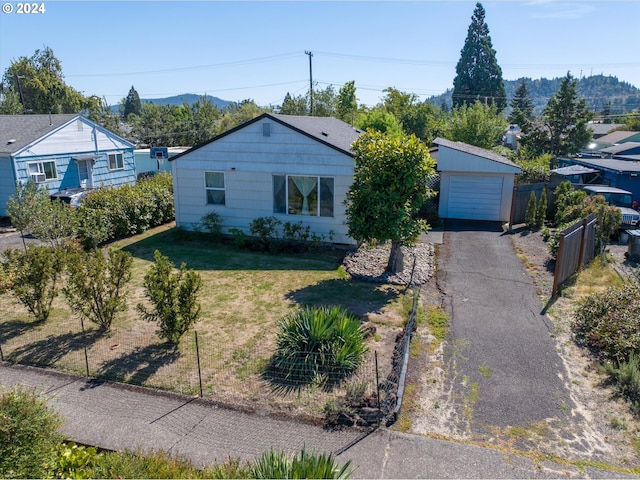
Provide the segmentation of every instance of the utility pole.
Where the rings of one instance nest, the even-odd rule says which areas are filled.
[[[313,115],[313,91],[312,70],[312,59],[313,55],[311,51],[305,51],[305,52],[309,57],[310,82],[310,114]]]

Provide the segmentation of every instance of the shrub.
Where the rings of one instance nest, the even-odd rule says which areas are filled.
[[[47,466],[51,465],[56,455],[56,449],[63,438],[56,430],[61,425],[61,420],[52,408],[46,405],[46,400],[36,393],[21,387],[16,387],[11,390],[2,394],[0,398],[0,475],[4,478],[43,478],[47,476]]]
[[[275,243],[279,238],[279,230],[283,224],[276,217],[260,217],[255,219],[250,223],[249,230],[251,235],[255,237],[262,249],[267,250],[272,250],[276,247]]]
[[[587,346],[606,359],[618,362],[627,361],[633,353],[640,354],[640,318],[637,313],[640,308],[640,284],[633,282],[620,287],[610,287],[604,292],[590,295],[579,302],[575,311],[573,329],[577,340]]]
[[[49,477],[65,479],[86,479],[95,478],[94,471],[103,454],[98,452],[95,447],[78,446],[74,443],[61,443],[58,447],[56,456],[49,470]]]
[[[614,378],[621,395],[629,402],[632,410],[636,415],[640,413],[640,354],[631,353],[626,361],[621,361],[616,364],[609,362],[605,368],[606,372]]]
[[[307,452],[304,448],[299,454],[291,455],[283,451],[269,450],[254,460],[250,470],[251,477],[258,479],[304,479],[337,479],[348,478],[352,472],[348,470],[351,462],[347,461],[342,467],[338,466],[332,454]]]
[[[152,302],[152,309],[147,309],[143,304],[138,304],[137,309],[144,320],[156,322],[159,324],[159,336],[177,347],[181,337],[196,321],[200,313],[200,306],[196,299],[202,284],[201,277],[192,270],[187,270],[184,262],[177,273],[173,273],[174,266],[169,259],[156,250],[154,254],[154,263],[144,279],[145,296]]]
[[[364,340],[364,334],[358,320],[339,307],[318,307],[317,308],[307,307],[290,314],[279,321],[275,352],[268,367],[274,376],[298,386],[315,382],[325,382],[330,385],[340,381],[355,372],[362,362],[367,349]]]
[[[11,289],[14,296],[24,305],[37,321],[45,322],[49,317],[53,300],[58,295],[58,284],[64,264],[64,253],[62,249],[57,249],[41,246],[29,246],[26,251],[8,250],[4,253],[6,259],[3,270],[8,270],[12,272]]]
[[[536,214],[536,227],[541,228],[543,227],[546,219],[547,205],[547,198],[546,187],[542,191],[537,207]]]
[[[220,239],[222,232],[223,218],[218,212],[212,211],[202,216],[199,227],[203,229],[214,237],[214,239]]]
[[[110,330],[112,322],[117,313],[127,310],[126,293],[125,288],[130,279],[133,260],[131,254],[126,251],[111,249],[107,259],[101,250],[94,249],[90,252],[75,251],[69,254],[67,261],[68,280],[63,292],[73,312],[77,314],[82,318],[95,323],[104,331]]]
[[[537,201],[536,196],[534,191],[531,191],[525,214],[525,220],[526,226],[530,229],[535,228],[536,224],[536,214],[537,208],[536,203]]]

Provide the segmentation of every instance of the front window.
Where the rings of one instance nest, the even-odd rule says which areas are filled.
[[[273,175],[273,191],[274,213],[284,213],[292,215],[321,216],[332,217],[334,213],[334,179],[330,177],[308,176],[295,176]]]
[[[114,154],[108,154],[108,162],[109,170],[119,170],[124,168],[123,154],[121,153],[118,153]]]
[[[225,205],[225,181],[223,172],[205,172],[205,180],[206,204]]]
[[[54,159],[49,161],[45,161],[33,162],[29,163],[27,167],[30,178],[37,182],[43,182],[47,180],[54,180],[58,178],[57,173],[56,165]]]

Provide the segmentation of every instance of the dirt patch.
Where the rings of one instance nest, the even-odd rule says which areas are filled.
[[[531,276],[554,329],[552,334],[557,343],[557,350],[566,368],[566,378],[562,378],[574,406],[570,407],[570,420],[562,423],[557,419],[495,431],[491,438],[479,439],[470,437],[456,426],[462,413],[448,389],[446,364],[442,346],[430,352],[428,366],[421,362],[417,367],[422,369],[420,400],[414,407],[410,432],[465,441],[477,442],[498,448],[525,451],[532,456],[551,456],[576,461],[600,462],[622,468],[637,467],[640,463],[640,422],[631,415],[628,407],[607,384],[606,376],[600,372],[594,359],[574,343],[571,328],[573,304],[571,298],[562,296],[551,299],[555,263],[549,254],[548,247],[540,232],[530,232],[523,228],[515,228],[510,235],[515,249]],[[621,275],[635,274],[639,266],[625,259],[626,245],[610,245],[609,253],[616,260],[615,265]],[[438,303],[437,281],[422,289],[429,297],[425,303]]]

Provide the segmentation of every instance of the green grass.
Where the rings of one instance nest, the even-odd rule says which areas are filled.
[[[61,296],[55,300],[51,318],[43,324],[35,325],[24,308],[8,295],[0,295],[0,310],[8,313],[0,319],[0,337],[5,358],[26,363],[51,365],[78,374],[85,374],[84,349],[86,344],[89,359],[90,375],[128,381],[152,387],[164,388],[190,394],[199,392],[194,333],[189,331],[182,337],[178,350],[172,352],[156,335],[156,325],[141,320],[134,307],[145,300],[142,281],[152,263],[154,251],[158,250],[178,267],[182,262],[202,276],[203,286],[199,298],[202,307],[200,317],[194,328],[198,333],[199,348],[204,392],[215,392],[216,399],[229,402],[242,402],[248,399],[266,406],[285,406],[293,409],[310,402],[306,396],[284,398],[274,395],[260,375],[274,351],[277,321],[292,311],[305,307],[338,306],[364,320],[375,322],[377,331],[370,350],[383,348],[380,339],[387,342],[395,337],[389,333],[399,329],[402,317],[401,290],[395,287],[347,279],[341,267],[344,251],[328,249],[290,255],[261,253],[239,250],[230,245],[212,243],[206,236],[186,234],[168,226],[162,226],[131,238],[115,242],[109,246],[128,250],[134,257],[132,279],[126,294],[128,310],[116,317],[109,335],[96,335],[96,326],[84,323],[88,338],[83,337],[79,319],[74,317]],[[311,409],[317,411],[323,400],[320,392],[316,401],[311,394]]]

